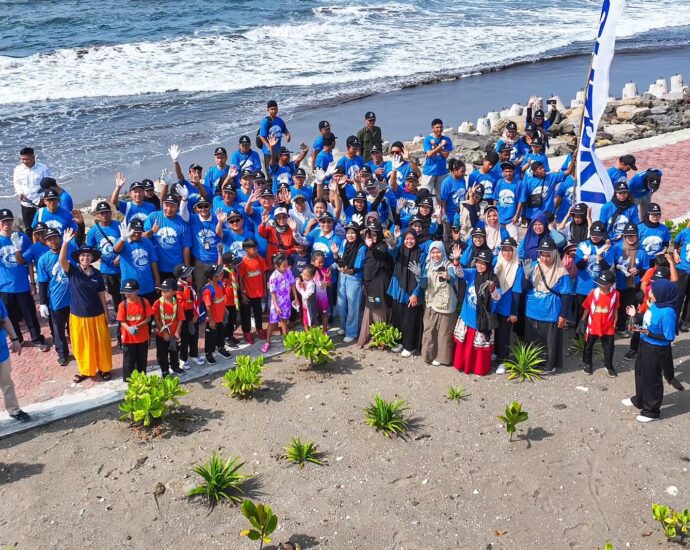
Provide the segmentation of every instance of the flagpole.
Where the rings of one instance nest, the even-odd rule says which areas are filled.
[[[573,157],[575,173],[575,196],[579,202],[580,200],[580,180],[579,173],[577,169],[577,161],[581,145],[582,130],[583,130],[585,110],[587,103],[589,89],[589,85],[594,58],[595,53],[592,53],[590,60],[590,64],[584,89],[584,99],[582,108],[582,112],[579,130],[577,136],[577,146]]]

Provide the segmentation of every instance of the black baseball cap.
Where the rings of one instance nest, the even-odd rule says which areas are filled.
[[[534,123],[530,123],[525,126],[525,133],[531,134],[538,133],[538,128]]]
[[[290,155],[291,153],[289,149],[285,146],[282,146],[280,149],[279,154],[281,155],[285,154]]]
[[[482,200],[484,196],[485,192],[485,188],[483,184],[477,184],[475,187],[474,193],[476,197],[480,200]]]
[[[325,212],[319,216],[318,221],[321,222],[327,220],[334,221],[334,217],[333,216],[330,212],[327,211]]]
[[[623,236],[638,236],[639,234],[638,226],[632,223],[627,223],[629,224],[626,224],[622,232]]]
[[[514,238],[509,236],[504,239],[503,240],[500,245],[502,247],[510,247],[517,248],[518,244]]]
[[[269,198],[267,197],[273,198],[274,196],[273,192],[272,191],[269,187],[266,187],[262,192],[260,196],[260,197],[264,197]]]
[[[122,294],[130,294],[139,291],[140,287],[139,282],[135,279],[128,279],[123,282],[122,289]]]
[[[138,218],[134,218],[130,221],[129,226],[129,228],[135,232],[143,232],[144,230],[144,224],[142,220]]]
[[[297,168],[293,174],[293,178],[297,177],[301,177],[305,178],[306,177],[306,173],[304,169],[302,168]]]
[[[208,199],[201,197],[196,203],[194,206],[195,208],[199,208],[201,206],[209,206],[210,208],[211,204],[210,201]]]
[[[327,128],[330,128],[330,124],[328,121],[324,120],[323,120],[319,122],[318,126],[319,130]]]
[[[534,118],[544,118],[544,111],[540,109],[537,109],[534,114]]]
[[[540,136],[535,136],[532,140],[530,144],[530,146],[544,146],[544,142]]]
[[[517,123],[513,121],[509,121],[506,125],[506,129],[510,131],[517,131]]]
[[[650,203],[647,209],[647,214],[662,214],[662,211],[660,205],[656,203]]]
[[[242,260],[242,258],[238,256],[234,253],[230,251],[221,255],[221,259],[224,265],[232,265],[237,266]]]
[[[37,222],[35,227],[33,229],[33,233],[39,233],[46,232],[49,228],[45,223],[41,222]]]
[[[615,188],[615,192],[629,192],[629,188],[626,182],[625,181],[621,181],[616,184]]]
[[[178,264],[173,268],[173,273],[174,277],[178,278],[186,278],[192,275],[194,268],[193,266],[187,266],[183,264]]]
[[[328,132],[323,135],[323,141],[324,145],[333,145],[334,143],[337,138],[332,132]]]
[[[41,189],[45,190],[49,188],[57,186],[57,182],[54,178],[50,177],[43,177],[40,182],[40,185]]]
[[[61,235],[60,231],[54,228],[47,228],[45,231],[44,239],[46,240],[53,237],[58,237],[60,239]],[[38,226],[34,229],[34,233],[36,233]]]
[[[201,171],[203,170],[202,166],[197,163],[193,163],[189,165],[188,171],[199,170],[197,171]]]
[[[254,178],[255,182],[257,182],[266,181],[266,177],[264,173],[260,170],[254,173]]]
[[[612,286],[615,282],[615,276],[613,272],[609,270],[602,270],[596,278],[595,283],[600,286]]]
[[[361,191],[357,191],[352,199],[353,201],[358,200],[365,201],[365,203],[367,199],[365,194]]]
[[[246,135],[242,135],[239,139],[239,144],[241,145],[245,144],[250,145],[251,143],[251,142],[250,138]],[[218,150],[217,148],[216,152]]]
[[[254,172],[250,169],[243,169],[241,172],[240,177],[242,178],[253,177],[255,176]]]
[[[177,204],[179,205],[180,201],[180,197],[178,195],[174,194],[168,194],[163,201],[164,203]]]
[[[59,200],[59,196],[58,192],[54,189],[48,189],[48,190],[44,192],[43,197],[44,200]]]
[[[145,179],[141,180],[145,190],[153,190],[155,189],[154,182],[150,179],[145,178]]]
[[[418,199],[417,204],[419,206],[426,206],[432,208],[433,208],[434,205],[433,200],[431,196],[425,196],[420,199]]]
[[[226,220],[228,221],[236,219],[243,219],[243,217],[239,212],[232,210],[227,216]]]
[[[361,144],[356,136],[350,135],[346,140],[346,146],[349,147],[357,148],[361,148]]]
[[[365,120],[376,119],[376,116],[374,112],[370,111],[365,114]]]
[[[382,148],[375,144],[373,145],[372,145],[370,149],[370,153],[374,153],[374,152],[378,153],[382,153]]]
[[[662,175],[660,171],[656,170],[648,170],[645,178],[647,186],[650,190],[655,191],[659,189]]]
[[[95,209],[95,213],[108,212],[112,212],[112,210],[110,204],[106,201],[101,201],[99,202],[98,202]]]
[[[225,148],[223,147],[217,147],[214,151],[214,156],[219,155],[223,155],[227,157],[227,152]]]
[[[167,278],[162,282],[158,288],[159,290],[164,291],[177,291],[178,289],[177,280],[174,278]]]
[[[603,222],[597,220],[597,221],[593,222],[590,228],[590,236],[606,237],[607,233],[606,227]]]
[[[476,227],[472,230],[471,235],[472,237],[477,236],[481,236],[486,237],[487,234],[485,229],[482,227]]]
[[[619,158],[619,162],[626,165],[630,166],[633,170],[637,170],[636,162],[636,158],[632,155],[624,155],[620,157]]]
[[[542,240],[538,247],[538,252],[552,252],[557,250],[557,247],[554,241],[549,237]]]
[[[480,261],[488,266],[493,263],[493,255],[491,251],[486,249],[482,249],[477,253],[475,257],[475,261]]]
[[[588,208],[586,203],[577,203],[573,208],[571,214],[574,215],[586,216]]]
[[[136,188],[140,188],[144,189],[144,187],[145,187],[143,183],[138,181],[135,181],[130,184],[129,189],[130,192]]]
[[[223,271],[223,265],[208,265],[204,270],[204,274],[207,279],[210,279],[221,274]]]

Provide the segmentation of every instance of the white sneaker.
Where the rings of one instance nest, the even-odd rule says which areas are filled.
[[[180,368],[186,371],[190,369],[191,366],[188,361],[182,361],[180,364]]]
[[[345,334],[345,330],[341,328],[337,330],[337,335],[342,336],[346,335]]]
[[[626,406],[627,407],[632,407],[633,405],[633,404],[630,398],[626,398],[622,400],[621,401],[622,405]]]
[[[505,374],[506,372],[506,368],[505,364],[502,363],[498,365],[498,366],[496,369],[496,374],[501,375]]]
[[[402,351],[403,349],[402,343],[397,345],[390,349],[394,353],[398,353]]]
[[[346,343],[350,343],[354,341],[355,339],[356,338],[346,336],[346,337],[343,338],[343,342]]]
[[[195,357],[197,358],[193,358],[196,364],[196,365],[201,366],[205,364],[205,359],[202,357]]]
[[[410,358],[408,357],[412,356],[412,351],[411,351],[404,349],[403,350],[401,353],[401,357],[406,358]]]
[[[653,418],[641,415],[636,416],[636,420],[642,423],[646,423],[658,420],[658,418]]]
[[[439,366],[442,364],[439,361],[435,360],[433,360],[432,363],[433,366]]]

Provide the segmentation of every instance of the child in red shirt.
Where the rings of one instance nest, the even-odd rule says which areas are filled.
[[[146,299],[138,296],[139,284],[135,279],[129,279],[123,282],[122,294],[126,297],[118,306],[117,319],[120,323],[121,338],[123,350],[123,380],[126,382],[135,370],[145,374],[146,370],[149,338],[149,322],[152,314],[151,307]]]
[[[225,349],[224,342],[225,334],[224,327],[224,323],[226,315],[226,300],[225,289],[222,280],[224,270],[222,265],[211,265],[206,268],[205,275],[208,281],[202,291],[202,301],[206,309],[205,348],[206,361],[210,364],[217,364],[213,354],[217,350],[224,358],[229,358],[231,354]]]
[[[262,325],[262,302],[266,295],[266,279],[265,275],[267,268],[265,261],[258,254],[256,241],[252,239],[246,239],[243,243],[243,248],[245,252],[245,256],[239,264],[237,270],[239,278],[240,316],[244,339],[250,345],[254,343],[251,328],[251,318],[253,314],[258,335],[262,339],[266,339],[266,333]]]
[[[156,355],[163,377],[168,376],[171,370],[177,374],[185,373],[179,366],[178,342],[179,342],[184,313],[183,305],[177,299],[178,286],[175,278],[167,278],[160,286],[161,296],[154,304],[152,308],[157,327],[156,342]]]
[[[607,372],[610,377],[616,377],[617,374],[613,366],[614,339],[620,296],[618,291],[613,288],[615,284],[615,276],[613,272],[607,270],[601,272],[595,280],[597,287],[590,292],[582,305],[584,309],[578,330],[585,333],[585,344],[583,352],[584,373],[591,375],[593,371],[592,360],[592,354],[594,345],[597,340],[601,340],[604,353],[604,361]]]
[[[219,263],[223,263],[224,269],[223,282],[225,290],[227,318],[225,335],[225,339],[230,348],[238,348],[239,342],[234,336],[235,329],[240,305],[238,277],[236,268],[241,259],[231,252],[225,252],[219,259]]]
[[[178,302],[182,308],[184,315],[184,319],[182,323],[178,348],[181,369],[186,370],[190,368],[192,359],[199,367],[206,361],[198,356],[198,344],[199,336],[198,325],[200,301],[192,281],[193,267],[180,264],[173,269],[173,274],[177,281],[178,289],[176,294]]]

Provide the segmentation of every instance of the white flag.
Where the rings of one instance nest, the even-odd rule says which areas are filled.
[[[607,104],[609,95],[609,71],[615,48],[615,30],[626,0],[603,0],[599,29],[592,56],[592,63],[585,95],[585,101],[582,126],[577,157],[577,192],[578,202],[586,202],[592,209],[592,218],[597,220],[600,207],[609,200],[613,193],[612,183],[605,168],[595,152],[595,142],[599,122]]]

